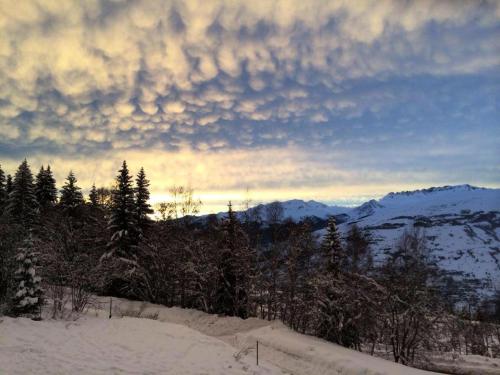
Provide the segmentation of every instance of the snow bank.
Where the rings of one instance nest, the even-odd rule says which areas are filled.
[[[404,366],[385,360],[339,346],[317,338],[296,333],[284,326],[275,325],[261,328],[237,335],[237,341],[241,346],[254,344],[257,339],[259,343],[259,356],[264,359],[278,366],[295,374],[338,374],[351,375],[400,374],[415,375],[432,374],[428,372]]]
[[[0,374],[114,374],[118,373],[139,374],[282,374],[281,370],[265,363],[258,367],[253,363],[255,359],[235,356],[236,350],[225,342],[202,334],[185,326],[146,319],[129,318],[107,319],[84,317],[75,322],[53,321],[45,321],[37,322],[23,318],[16,319],[4,318],[0,325]]]
[[[255,359],[255,353],[256,341],[259,340],[259,359],[265,363],[269,363],[289,373],[309,375],[316,374],[362,374],[369,375],[382,374],[393,375],[400,374],[417,375],[430,373],[401,365],[336,345],[314,337],[300,334],[293,331],[278,321],[272,322],[256,318],[252,318],[244,320],[236,317],[221,317],[196,310],[177,308],[170,308],[145,302],[113,298],[114,314],[118,316],[124,313],[139,312],[143,315],[157,315],[159,321],[184,325],[210,336],[216,337],[235,347],[238,351],[238,357],[245,358],[252,364]],[[100,302],[104,307],[110,300],[104,297]]]
[[[2,318],[0,324],[0,374],[191,374],[285,374],[306,375],[323,374],[372,375],[431,374],[339,346],[314,337],[296,333],[277,321],[271,322],[255,318],[244,320],[233,317],[221,317],[190,309],[172,308],[144,302],[113,298],[113,319],[108,319],[110,298],[106,297],[96,297],[94,307],[76,321],[64,321],[46,320],[38,322],[27,319]],[[255,362],[255,342],[259,340],[259,367]],[[156,316],[158,320],[126,317],[127,314],[144,316]],[[443,368],[465,364],[463,360],[459,363],[441,363]],[[492,370],[495,363],[491,362],[480,368]]]

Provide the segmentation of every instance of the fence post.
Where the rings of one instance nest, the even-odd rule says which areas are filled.
[[[112,317],[112,297],[110,297],[110,302],[109,315],[109,319],[113,318]]]
[[[259,343],[257,339],[256,344],[256,363],[258,367],[259,364]]]

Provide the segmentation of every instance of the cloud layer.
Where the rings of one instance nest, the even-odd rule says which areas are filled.
[[[239,164],[255,170],[266,152],[281,152],[280,158],[264,160],[289,173],[290,186],[321,186],[334,183],[319,169],[331,167],[355,183],[388,181],[411,175],[409,183],[443,180],[449,168],[460,168],[460,174],[449,179],[475,180],[487,184],[499,184],[499,140],[498,103],[500,88],[500,4],[493,1],[264,1],[160,1],[109,0],[53,2],[55,1],[1,1],[0,12],[0,160],[18,160],[26,155],[76,161],[83,155],[107,156],[116,160],[140,153],[155,161],[157,153],[197,158],[204,154],[221,161],[213,169],[228,168],[239,178],[227,188],[240,188],[247,185],[263,188],[284,184],[280,174],[255,179],[237,170]],[[205,174],[192,183],[206,189],[219,188],[220,180],[210,179],[215,170],[205,167]],[[236,163],[228,156],[240,154],[247,158]],[[307,169],[294,159],[299,154]]]

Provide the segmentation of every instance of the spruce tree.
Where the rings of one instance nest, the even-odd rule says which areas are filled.
[[[250,289],[250,281],[254,272],[253,265],[255,260],[252,253],[248,247],[248,239],[241,227],[232,208],[231,202],[229,202],[228,209],[228,217],[223,224],[222,229],[222,242],[220,246],[221,251],[219,261],[219,285],[216,295],[216,304],[215,308],[217,313],[232,316],[237,316],[241,318],[247,318],[249,311],[248,297]]]
[[[7,191],[6,181],[6,177],[3,170],[1,168],[1,164],[0,167],[0,215],[2,214],[7,201],[8,194]]]
[[[42,166],[36,178],[36,194],[39,205],[43,208],[46,208],[56,203],[57,195],[56,183],[49,165],[46,169]]]
[[[136,179],[135,201],[136,209],[136,219],[138,229],[140,232],[142,236],[150,222],[148,215],[154,213],[148,201],[150,197],[149,187],[150,183],[145,174],[144,168],[141,167],[140,171]]]
[[[346,346],[351,346],[355,339],[355,335],[348,323],[350,317],[345,313],[344,308],[348,303],[346,288],[346,279],[345,279],[342,266],[345,259],[344,251],[336,224],[335,218],[332,215],[329,219],[326,233],[321,244],[321,255],[322,263],[319,272],[314,281],[316,291],[317,311],[316,334],[325,339]]]
[[[22,315],[37,316],[41,311],[43,291],[41,287],[41,278],[36,275],[37,258],[35,252],[31,232],[24,241],[22,246],[18,250],[16,260],[18,264],[18,268],[14,275],[17,282],[17,290],[12,300],[13,312],[16,316]]]
[[[329,272],[337,273],[341,271],[341,268],[344,261],[345,255],[344,250],[342,246],[340,235],[337,228],[335,219],[332,215],[328,221],[327,232],[324,237],[321,246],[321,250],[323,263],[322,266]]]
[[[32,174],[26,159],[21,164],[16,172],[12,186],[12,190],[9,195],[7,202],[7,213],[12,217],[14,221],[28,228],[37,220],[38,214],[38,204],[35,193],[35,187]]]
[[[12,192],[13,188],[13,180],[11,175],[9,173],[7,176],[6,187],[7,195],[8,195]]]
[[[37,198],[40,206],[41,196],[42,192],[41,192],[44,182],[44,176],[45,170],[43,164],[35,178],[35,193],[37,197]]]
[[[65,183],[62,188],[61,191],[60,203],[62,207],[72,209],[77,207],[83,204],[83,196],[81,190],[81,188],[76,185],[77,181],[76,177],[72,171],[70,171]]]
[[[94,207],[94,208],[98,206],[98,195],[96,187],[94,182],[94,184],[93,184],[89,195],[89,199],[92,207]]]
[[[114,256],[131,261],[136,260],[137,231],[136,212],[135,207],[134,190],[132,186],[132,177],[130,176],[126,161],[124,161],[116,179],[116,186],[112,193],[111,212],[110,218],[108,224],[108,228],[111,233],[111,239],[108,245],[108,251],[104,257],[109,257]]]

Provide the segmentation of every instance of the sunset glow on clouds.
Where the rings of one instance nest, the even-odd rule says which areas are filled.
[[[256,200],[300,198],[351,202],[390,191],[440,184],[467,183],[500,187],[500,117],[498,112],[500,87],[500,3],[493,1],[177,1],[130,0],[58,1],[0,1],[0,162],[10,173],[25,156],[35,168],[51,162],[59,183],[72,168],[85,188],[92,184],[109,185],[122,159],[127,159],[135,172],[142,164],[152,181],[153,199],[161,199],[171,184],[191,185],[199,193],[211,211],[228,198],[242,196],[248,187]]]

